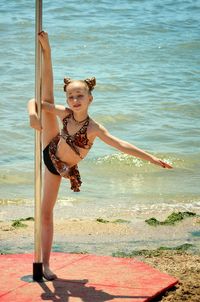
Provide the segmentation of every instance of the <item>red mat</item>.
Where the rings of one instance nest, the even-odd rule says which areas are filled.
[[[134,302],[151,301],[159,294],[174,286],[179,280],[166,274],[162,273],[148,265],[135,259],[119,258],[108,256],[104,256],[57,253],[52,253],[51,261],[52,268],[59,277],[59,279],[49,282],[31,282],[33,255],[29,254],[9,255],[0,255],[0,261],[1,281],[0,302],[31,302],[48,301],[57,302],[102,302],[106,301],[121,302]]]

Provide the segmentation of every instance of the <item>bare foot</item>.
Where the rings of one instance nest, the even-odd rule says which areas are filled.
[[[51,281],[57,278],[57,275],[52,272],[49,267],[50,266],[44,266],[43,270],[43,274],[44,278],[48,280],[49,281]]]

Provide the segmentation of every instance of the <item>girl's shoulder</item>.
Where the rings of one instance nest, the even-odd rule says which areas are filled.
[[[98,135],[99,131],[101,131],[102,128],[104,128],[101,124],[94,120],[95,119],[90,118],[89,127],[90,130],[93,134]]]
[[[64,120],[72,115],[72,110],[67,107],[64,108],[61,118],[63,122],[63,120]]]
[[[98,128],[99,124],[99,123],[92,118],[90,116],[89,123],[90,127],[95,130]]]

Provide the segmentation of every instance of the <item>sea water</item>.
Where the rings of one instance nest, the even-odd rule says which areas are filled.
[[[72,215],[90,216],[120,214],[129,216],[136,211],[145,211],[182,208],[196,211],[200,206],[200,142],[199,138],[200,130],[199,78],[200,74],[200,43],[199,39],[200,31],[200,0],[162,0],[134,0],[114,1],[108,0],[86,1],[56,1],[44,0],[43,5],[43,29],[49,33],[52,50],[56,103],[65,105],[65,95],[62,88],[64,76],[81,79],[96,76],[97,86],[94,91],[94,101],[90,108],[90,116],[107,128],[111,134],[129,142],[164,160],[173,165],[174,170],[166,170],[136,158],[121,153],[97,139],[89,155],[79,166],[83,183],[80,193],[72,193],[67,181],[63,180],[58,199],[58,208],[62,208],[61,215],[67,211]],[[2,206],[10,204],[33,206],[34,192],[34,132],[29,126],[27,111],[27,101],[34,96],[34,70],[35,14],[34,1],[14,0],[1,2],[0,11],[0,64],[1,68],[0,79],[0,116],[1,124],[0,165],[0,198]]]

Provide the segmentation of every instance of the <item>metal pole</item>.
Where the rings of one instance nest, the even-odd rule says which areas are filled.
[[[41,185],[42,181],[41,149],[42,145],[41,140],[41,132],[36,130],[35,133],[35,221],[34,232],[35,250],[33,268],[33,280],[38,281],[42,279],[43,274],[42,270],[41,253]],[[37,104],[37,110],[39,119],[41,120],[41,108],[42,86],[42,58],[41,47],[38,41],[38,34],[42,29],[42,0],[36,0],[35,5],[35,97]]]

